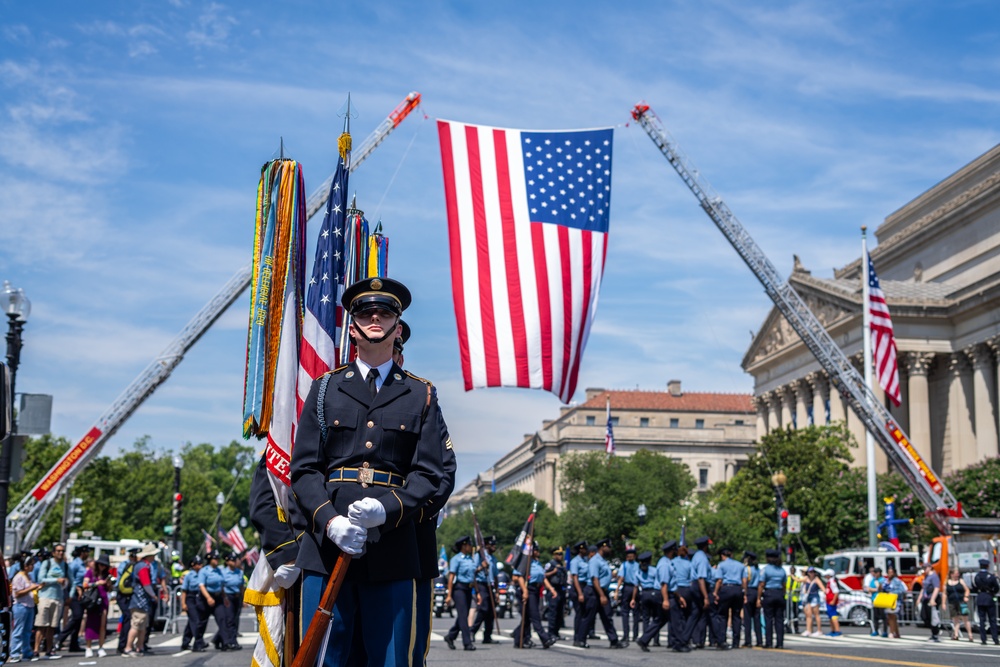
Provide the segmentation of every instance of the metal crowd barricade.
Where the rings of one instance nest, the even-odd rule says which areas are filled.
[[[158,605],[156,623],[162,620],[163,626],[163,634],[174,634],[183,631],[183,624],[186,623],[186,617],[182,610],[182,597],[183,593],[180,584],[168,587],[168,598],[165,604]]]

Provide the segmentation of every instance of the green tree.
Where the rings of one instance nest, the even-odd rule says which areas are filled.
[[[851,449],[857,446],[845,425],[839,423],[796,430],[786,429],[773,431],[762,438],[747,463],[730,482],[701,497],[691,516],[689,530],[710,535],[716,544],[751,549],[760,553],[776,544],[777,514],[772,476],[778,469],[785,473],[787,480],[784,490],[785,506],[790,512],[801,516],[801,534],[786,537],[784,542],[796,548],[796,562],[805,562],[836,549],[864,543],[867,537],[864,470],[849,468],[852,461]]]
[[[560,516],[565,540],[613,538],[615,552],[623,554],[625,538],[632,540],[641,534],[646,549],[660,546],[646,542],[658,539],[656,530],[678,520],[681,502],[695,488],[695,481],[686,466],[675,462],[665,456],[643,449],[628,457],[607,458],[602,452],[569,454],[560,461],[560,487],[564,508]],[[640,505],[646,505],[648,529],[639,530],[639,518],[637,511]]]

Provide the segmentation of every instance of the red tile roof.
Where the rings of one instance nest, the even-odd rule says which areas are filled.
[[[647,410],[689,412],[731,412],[755,414],[751,394],[741,394],[694,392],[684,392],[679,397],[664,391],[616,390],[606,390],[594,396],[578,407],[583,408],[605,409],[608,395],[610,396],[611,408],[619,410]]]

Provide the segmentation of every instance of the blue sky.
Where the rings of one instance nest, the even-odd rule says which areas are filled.
[[[991,2],[701,2],[399,3],[134,1],[126,3],[0,2],[0,277],[24,289],[33,303],[18,378],[19,391],[54,394],[53,432],[76,441],[250,256],[255,190],[261,164],[275,155],[283,135],[287,154],[303,163],[310,193],[333,171],[341,108],[349,91],[360,115],[351,122],[358,142],[412,89],[422,93],[425,104],[352,175],[351,186],[371,222],[381,218],[391,239],[390,274],[414,290],[407,367],[436,382],[459,457],[458,483],[466,482],[560,411],[557,397],[524,389],[462,391],[450,281],[441,169],[433,118],[532,129],[616,126],[610,241],[599,309],[582,365],[578,397],[585,387],[662,389],[676,377],[691,391],[750,392],[753,384],[738,364],[771,306],[759,285],[639,127],[625,127],[632,105],[644,98],[782,273],[790,271],[794,252],[815,275],[825,276],[859,256],[859,225],[870,226],[1000,141],[1000,8]],[[147,433],[155,446],[169,451],[188,441],[224,444],[239,437],[248,296],[243,296],[202,339],[168,380],[108,443],[108,453]]]

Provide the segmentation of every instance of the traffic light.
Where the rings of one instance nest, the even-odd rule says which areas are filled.
[[[789,511],[786,509],[782,509],[779,514],[779,531],[781,536],[787,534]]]
[[[794,561],[794,547],[788,545],[786,555],[786,563],[791,565]]]
[[[178,531],[180,526],[183,497],[180,492],[176,492],[173,497],[172,524],[175,531]]]
[[[67,526],[76,526],[82,524],[82,509],[83,499],[78,497],[71,497],[70,502],[69,513],[67,519]]]

